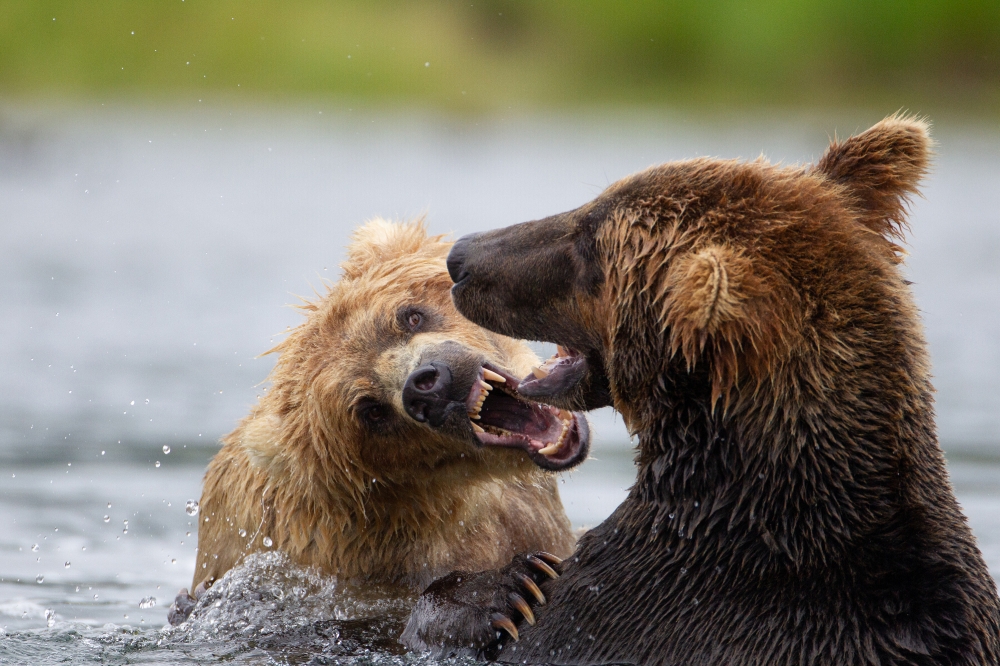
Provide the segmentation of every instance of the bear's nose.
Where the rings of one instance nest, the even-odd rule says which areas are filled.
[[[455,242],[447,258],[446,263],[449,274],[454,283],[458,283],[468,275],[468,271],[465,266],[471,242],[480,234],[470,234],[462,237]]]
[[[448,396],[452,381],[452,374],[447,364],[439,361],[434,361],[413,371],[404,384],[402,395],[403,407],[412,418],[419,422],[427,422],[434,427],[438,427],[444,422],[446,409],[452,401]]]

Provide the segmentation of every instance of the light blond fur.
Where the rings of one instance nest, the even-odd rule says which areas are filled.
[[[357,231],[347,253],[341,280],[329,286],[325,296],[300,306],[306,317],[272,352],[279,354],[267,392],[233,432],[223,438],[223,449],[212,459],[205,478],[199,521],[199,550],[193,584],[214,581],[250,553],[274,548],[285,552],[295,562],[355,583],[394,585],[413,590],[454,569],[480,570],[502,566],[520,551],[547,550],[563,557],[571,552],[575,541],[560,501],[554,476],[535,467],[520,450],[483,449],[439,434],[405,416],[400,398],[404,380],[415,368],[422,349],[449,339],[466,346],[520,377],[538,361],[526,344],[487,331],[462,318],[452,305],[444,260],[451,245],[440,237],[428,237],[421,222],[401,225],[375,219]],[[361,398],[373,396],[392,408],[398,425],[389,436],[371,436],[352,409]],[[433,331],[404,337],[394,317],[399,307],[416,305],[435,313],[438,324]]]

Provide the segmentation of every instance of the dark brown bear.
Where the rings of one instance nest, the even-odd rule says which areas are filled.
[[[1000,605],[995,587],[951,488],[936,436],[928,358],[916,307],[900,268],[906,204],[927,168],[931,143],[926,122],[893,116],[858,136],[832,144],[817,165],[803,168],[702,159],[660,165],[615,183],[593,201],[571,212],[459,240],[449,258],[455,304],[470,320],[505,335],[556,342],[565,347],[517,390],[562,407],[613,404],[639,439],[637,482],[624,502],[605,522],[585,535],[558,577],[541,586],[548,603],[536,609],[538,623],[501,634],[505,619],[528,620],[508,603],[511,592],[523,589],[523,558],[502,570],[474,575],[455,573],[432,584],[418,603],[403,638],[412,646],[451,649],[458,645],[509,662],[580,664],[780,665],[785,664],[1000,664]]]

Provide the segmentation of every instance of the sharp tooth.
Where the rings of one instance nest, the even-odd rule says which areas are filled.
[[[535,378],[539,379],[543,379],[549,375],[549,371],[541,367],[533,367],[531,371]]]
[[[475,432],[480,433],[485,433],[485,430],[477,424],[476,423],[472,423],[472,427]]]
[[[564,347],[560,345],[557,345],[557,352],[556,356],[561,357],[570,356],[569,351]]]
[[[477,413],[474,414],[470,413],[470,419],[475,420],[480,420],[481,416]]]
[[[539,450],[538,453],[545,455],[549,455],[558,451],[560,446],[557,444],[553,444]]]
[[[484,391],[488,392],[492,390],[492,386],[486,382],[484,381],[480,381],[481,386]]]
[[[500,383],[505,383],[506,381],[504,377],[488,369],[484,368],[483,371],[484,378],[488,380],[493,381]]]

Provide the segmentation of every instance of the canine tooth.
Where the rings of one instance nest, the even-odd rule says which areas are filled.
[[[557,352],[556,357],[563,357],[571,355],[568,350],[564,347],[560,345],[557,345]]]
[[[484,381],[480,380],[480,384],[483,390],[487,392],[491,391],[493,387],[491,385]]]
[[[506,381],[504,377],[488,369],[484,368],[483,371],[484,378],[488,380],[493,381],[500,383],[505,383]]]
[[[476,423],[472,423],[472,427],[475,432],[480,433],[485,433],[485,430],[477,424]]]
[[[558,451],[560,447],[558,443],[555,444],[552,444],[539,450],[538,449],[538,453],[544,455],[549,455]]]
[[[549,375],[549,371],[539,366],[535,366],[537,367],[533,367],[531,371],[535,378],[539,379],[543,379]]]

